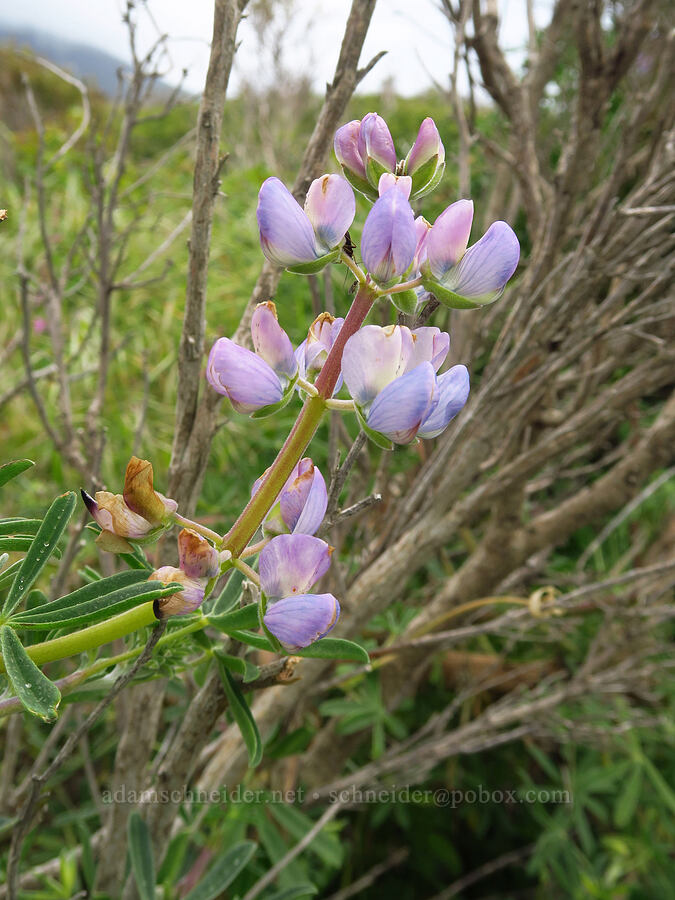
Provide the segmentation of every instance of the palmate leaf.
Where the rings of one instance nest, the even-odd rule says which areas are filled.
[[[0,647],[6,672],[18,699],[29,712],[47,721],[53,721],[56,717],[61,695],[57,686],[46,677],[30,658],[12,628],[4,625],[0,630]]]
[[[21,459],[8,462],[0,467],[0,487],[27,469],[34,465],[33,461],[26,459]]]
[[[76,500],[74,492],[68,492],[56,498],[47,512],[35,536],[10,589],[3,608],[3,615],[7,617],[12,613],[32,586],[52,554],[75,508]]]
[[[213,900],[220,896],[247,864],[257,849],[257,844],[251,841],[242,841],[230,847],[227,851],[217,858],[202,880],[187,896],[184,900]]]

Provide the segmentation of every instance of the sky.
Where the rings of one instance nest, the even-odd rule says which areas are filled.
[[[435,84],[447,87],[452,61],[451,29],[440,10],[438,0],[378,0],[361,59],[362,65],[381,50],[389,51],[360,85],[361,92],[375,92],[390,80],[399,94],[413,95]],[[175,82],[184,68],[188,70],[185,88],[196,93],[201,90],[207,66],[214,0],[141,0],[138,5],[138,37],[140,47],[149,46],[159,32],[169,35],[166,81]],[[72,41],[91,44],[122,58],[128,58],[128,41],[122,20],[123,0],[24,0],[10,5],[9,0],[0,0],[0,22],[12,26],[29,26],[48,30]],[[293,15],[284,31],[285,59],[295,72],[308,74],[319,92],[332,77],[351,0],[283,0],[293,5]],[[269,46],[261,48],[251,22],[243,21],[238,32],[241,44],[236,56],[231,85],[234,92],[243,78],[260,82],[270,78]],[[501,38],[515,66],[522,60],[527,34],[524,0],[500,0]],[[551,0],[535,1],[535,18],[540,26],[546,23]]]

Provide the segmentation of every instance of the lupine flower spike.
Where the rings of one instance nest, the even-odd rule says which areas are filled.
[[[473,204],[466,200],[460,200],[448,207],[438,218],[430,230],[426,243],[426,260],[422,266],[423,286],[443,303],[452,308],[477,308],[493,302],[499,298],[517,266],[520,252],[518,239],[509,225],[501,221],[494,222],[482,238],[467,250],[467,246],[473,218]]]
[[[271,300],[257,305],[252,317],[251,329],[255,353],[242,347],[227,338],[219,338],[213,346],[207,363],[206,376],[209,383],[217,392],[229,398],[234,408],[241,413],[261,417],[272,413],[286,405],[292,396],[297,376],[297,364],[290,339],[278,323],[275,305]]]
[[[308,593],[312,587],[329,569],[332,548],[322,540],[308,535],[293,534],[276,536],[261,551],[259,563],[260,585],[267,606],[263,619],[264,626],[288,652],[306,647],[323,637],[332,630],[339,616],[340,608],[337,600],[331,593],[319,594]]]
[[[266,257],[272,262],[298,274],[311,274],[319,271],[339,257],[344,236],[355,216],[355,201],[353,190],[344,178],[338,175],[325,175],[310,184],[303,209],[279,179],[275,177],[268,178],[260,188],[257,212],[261,246]]]
[[[96,541],[101,548],[110,552],[121,553],[134,551],[128,540],[140,543],[152,543],[171,522],[171,514],[177,510],[177,503],[153,489],[153,470],[150,462],[133,456],[128,463],[125,475],[124,491],[122,495],[99,491],[92,497],[82,489],[81,494],[87,509],[102,530]]]

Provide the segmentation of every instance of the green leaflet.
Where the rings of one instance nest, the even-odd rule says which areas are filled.
[[[21,459],[8,462],[0,467],[0,487],[27,469],[34,465],[33,461],[26,459]]]
[[[230,847],[227,851],[217,858],[202,880],[187,896],[184,900],[215,900],[231,883],[247,864],[257,849],[257,844],[251,841],[242,841]]]
[[[258,765],[262,757],[262,740],[256,723],[245,699],[238,685],[221,660],[218,660],[218,666],[224,690],[228,700],[230,711],[240,730],[249,755],[249,764],[252,768]]]
[[[304,884],[282,889],[267,897],[267,900],[297,900],[300,898],[312,896],[318,893],[318,889],[314,885],[308,884]]]
[[[16,517],[0,520],[0,535],[34,535],[40,527],[42,519],[32,519]]]
[[[10,615],[33,584],[51,556],[75,508],[76,498],[74,492],[68,492],[56,498],[47,512],[35,536],[10,589],[3,608],[3,616]]]
[[[18,699],[29,712],[47,721],[53,721],[56,717],[61,695],[57,686],[46,677],[30,658],[12,628],[4,625],[0,630],[0,646],[6,671]]]
[[[132,869],[141,900],[154,900],[156,883],[153,851],[148,828],[138,812],[134,811],[130,815],[127,827],[129,855]]]
[[[337,659],[345,661],[353,661],[368,664],[370,660],[367,651],[357,643],[343,639],[325,637],[304,649],[295,651],[291,655],[308,658]]]
[[[260,675],[260,668],[249,661],[241,657],[232,656],[219,650],[214,650],[215,654],[220,662],[230,671],[234,672],[242,676],[243,683],[248,683],[255,680]]]
[[[221,614],[210,614],[208,617],[209,624],[221,631],[230,634],[234,631],[258,627],[258,609],[257,604],[253,603],[242,608]]]
[[[146,602],[164,597],[181,589],[181,585],[177,584],[163,585],[159,582],[143,580],[143,582],[128,585],[110,593],[95,597],[85,602],[52,610],[52,604],[45,604],[35,609],[25,611],[15,616],[11,620],[16,626],[41,630],[47,630],[75,624],[81,626],[101,619],[105,619]],[[97,582],[87,588],[99,587],[103,582]]]
[[[276,650],[265,636],[248,630],[238,630],[230,632],[230,636],[239,641],[245,643],[258,649],[274,653]]]

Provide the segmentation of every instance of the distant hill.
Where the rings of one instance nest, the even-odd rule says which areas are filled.
[[[38,55],[43,56],[87,82],[95,82],[98,88],[106,94],[111,95],[117,91],[117,72],[119,68],[129,70],[130,64],[126,61],[89,45],[69,41],[61,37],[42,30],[25,27],[14,28],[0,22],[0,44],[13,44],[16,48],[29,47]],[[157,100],[170,91],[171,87],[164,82],[158,81],[155,86],[155,96]]]

